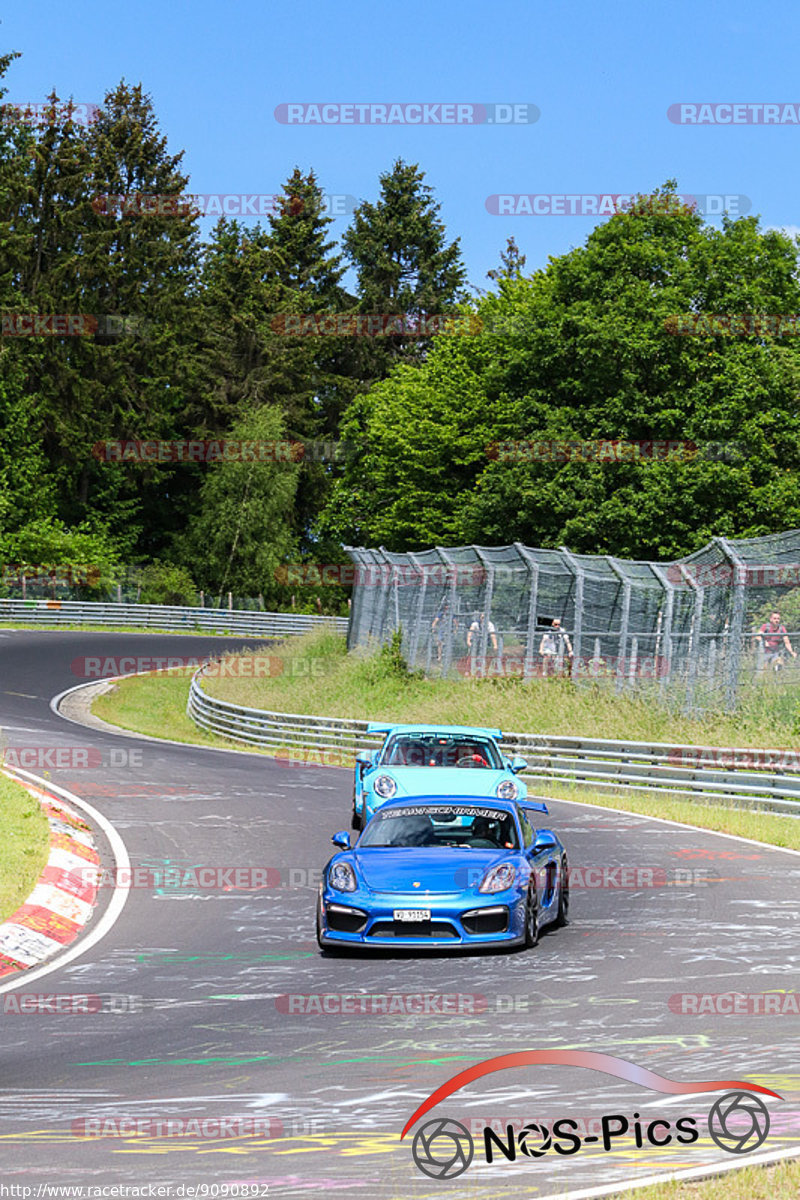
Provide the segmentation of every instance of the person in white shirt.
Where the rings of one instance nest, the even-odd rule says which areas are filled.
[[[543,676],[556,673],[562,666],[565,651],[570,660],[573,656],[573,649],[567,632],[563,629],[559,618],[554,618],[551,623],[551,628],[544,633],[541,640],[539,651],[542,658],[542,672]]]
[[[470,655],[470,674],[476,674],[486,616],[485,611],[481,611],[478,617],[470,624],[467,634],[467,644]],[[498,641],[496,625],[490,620],[487,625],[488,642],[496,656],[498,651]]]

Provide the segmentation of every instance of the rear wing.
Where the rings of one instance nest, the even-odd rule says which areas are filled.
[[[531,797],[527,797],[517,802],[520,808],[548,814],[548,810],[546,804],[543,799],[536,799]]]
[[[480,735],[490,737],[497,741],[503,740],[503,734],[500,729],[494,728],[460,726],[444,727],[437,727],[433,725],[429,728],[423,723],[381,722],[369,722],[365,733],[369,734],[388,733],[394,729],[404,730],[410,733],[420,733],[429,732],[437,736],[446,736],[450,733],[458,735]]]

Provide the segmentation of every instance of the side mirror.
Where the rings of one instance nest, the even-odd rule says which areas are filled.
[[[331,840],[334,845],[343,850],[346,850],[350,848],[350,837],[349,832],[343,830],[334,834]]]
[[[515,773],[517,773],[527,768],[528,764],[527,760],[523,756],[515,755],[510,761],[510,770]]]
[[[373,763],[373,759],[374,751],[359,751],[356,755],[356,762],[370,767]]]
[[[552,832],[546,829],[537,830],[533,848],[534,854],[550,848],[557,844],[557,840]]]

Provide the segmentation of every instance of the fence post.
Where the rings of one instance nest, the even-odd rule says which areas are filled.
[[[742,646],[746,599],[746,589],[747,571],[746,564],[725,537],[718,537],[713,539],[722,549],[733,565],[735,578],[733,612],[728,636],[729,640],[726,661],[726,693],[725,702],[728,710],[732,711],[736,707],[742,652]]]
[[[408,658],[409,666],[413,670],[416,664],[419,640],[421,629],[427,583],[427,571],[424,565],[420,564],[416,555],[409,553],[408,557],[414,565],[415,569],[420,572],[420,592],[415,617],[413,630],[411,634],[411,645]]]
[[[480,668],[480,674],[485,677],[487,673],[486,666],[488,641],[489,637],[489,625],[491,618],[491,610],[494,587],[495,567],[484,555],[478,547],[473,548],[486,573],[486,579],[483,598],[480,609],[484,612],[483,625],[481,632],[479,656]],[[471,661],[475,661],[473,656]]]
[[[627,646],[630,607],[631,585],[629,580],[620,569],[612,556],[605,556],[608,563],[614,573],[623,584],[623,599],[621,623],[619,638],[618,655],[615,688],[616,692],[621,692],[624,685],[624,673],[625,657]]]
[[[695,601],[690,634],[688,650],[686,697],[684,708],[685,715],[692,715],[693,709],[694,687],[698,663],[700,631],[704,599],[704,588],[697,584],[683,564],[678,564],[683,576],[695,593]]]
[[[662,696],[671,678],[672,666],[672,629],[674,610],[674,587],[660,566],[650,563],[651,569],[663,587],[666,599],[666,605],[661,628],[661,634],[662,644],[664,648],[665,670],[661,676],[660,689]],[[658,672],[658,642],[657,647],[655,668]]]
[[[529,589],[526,640],[526,645],[523,670],[523,678],[527,680],[533,675],[533,663],[536,650],[536,616],[538,600],[539,566],[530,551],[520,543],[516,542],[514,546],[527,565],[530,580]]]
[[[453,649],[453,629],[455,612],[457,581],[457,566],[442,547],[436,547],[437,552],[447,565],[449,576],[449,594],[446,609],[446,619],[447,629],[442,658],[442,676],[447,677],[451,668]]]
[[[584,585],[585,573],[583,568],[576,558],[567,548],[563,546],[559,548],[562,556],[570,567],[575,580],[574,614],[575,618],[573,628],[573,657],[571,669],[571,673],[573,680],[578,676],[581,652],[584,598]]]
[[[380,615],[378,626],[377,641],[382,644],[389,604],[391,586],[393,581],[393,573],[384,547],[379,547],[376,553],[381,556],[380,568],[381,592],[378,611]],[[390,568],[387,575],[386,567]]]

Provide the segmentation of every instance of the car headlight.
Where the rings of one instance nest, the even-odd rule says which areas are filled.
[[[384,799],[388,799],[394,796],[397,790],[397,785],[395,780],[391,777],[387,775],[381,775],[375,780],[374,789],[377,794]]]
[[[351,892],[355,891],[357,886],[354,871],[348,862],[340,862],[335,864],[331,869],[329,877],[330,884],[334,889],[345,892]]]
[[[495,795],[500,799],[509,800],[516,799],[519,793],[518,785],[515,781],[506,779],[501,781],[497,786]]]
[[[479,887],[480,893],[494,893],[504,891],[514,885],[516,874],[516,869],[514,863],[504,862],[491,868],[485,876]]]

